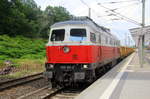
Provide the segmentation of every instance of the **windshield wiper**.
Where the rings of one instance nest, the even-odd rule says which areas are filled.
[[[83,37],[82,35],[80,43],[82,43],[83,39]]]

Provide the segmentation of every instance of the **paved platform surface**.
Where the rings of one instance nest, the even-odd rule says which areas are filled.
[[[145,55],[145,59],[143,67],[141,68],[139,64],[139,58],[137,53],[136,52],[132,54],[129,56],[116,66],[103,76],[86,89],[74,99],[150,99],[150,52],[148,51],[146,51]]]

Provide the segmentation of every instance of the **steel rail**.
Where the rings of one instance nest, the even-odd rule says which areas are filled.
[[[43,99],[52,99],[50,98],[61,92],[65,89],[63,88],[59,88],[61,89],[53,89],[55,90],[46,95],[40,98]]]
[[[36,74],[35,74],[23,77],[19,78],[6,81],[2,82],[0,82],[0,91],[2,91],[6,89],[10,88],[23,84],[36,80],[41,79],[43,78],[42,74],[44,73],[38,73]]]

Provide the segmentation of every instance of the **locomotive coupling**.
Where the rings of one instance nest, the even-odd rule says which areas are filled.
[[[43,76],[46,78],[51,79],[53,76],[53,72],[51,71],[45,71],[44,73],[43,71]]]
[[[53,77],[53,73],[54,65],[52,64],[47,64],[46,62],[45,66],[46,70],[43,74],[44,77],[47,78],[51,79]]]
[[[85,79],[85,72],[75,72],[74,75],[74,80],[76,81],[77,80],[81,80]]]

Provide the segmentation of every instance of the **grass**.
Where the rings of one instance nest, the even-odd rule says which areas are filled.
[[[12,73],[5,75],[1,75],[0,77],[3,78],[19,78],[20,77],[29,75],[34,74],[41,72],[45,71],[44,70],[44,65],[45,59],[41,60],[35,60],[21,59],[17,59],[19,60],[15,60],[15,61],[18,65],[15,66],[15,68]],[[1,66],[1,69],[5,67],[6,66]]]
[[[11,73],[7,75],[0,75],[0,77],[17,78],[19,77],[28,75],[44,71],[45,55],[45,45],[47,41],[47,40],[42,39],[28,38],[22,36],[10,37],[6,35],[0,35],[0,70],[8,66],[5,63],[6,60],[10,60],[15,68],[15,70]]]

